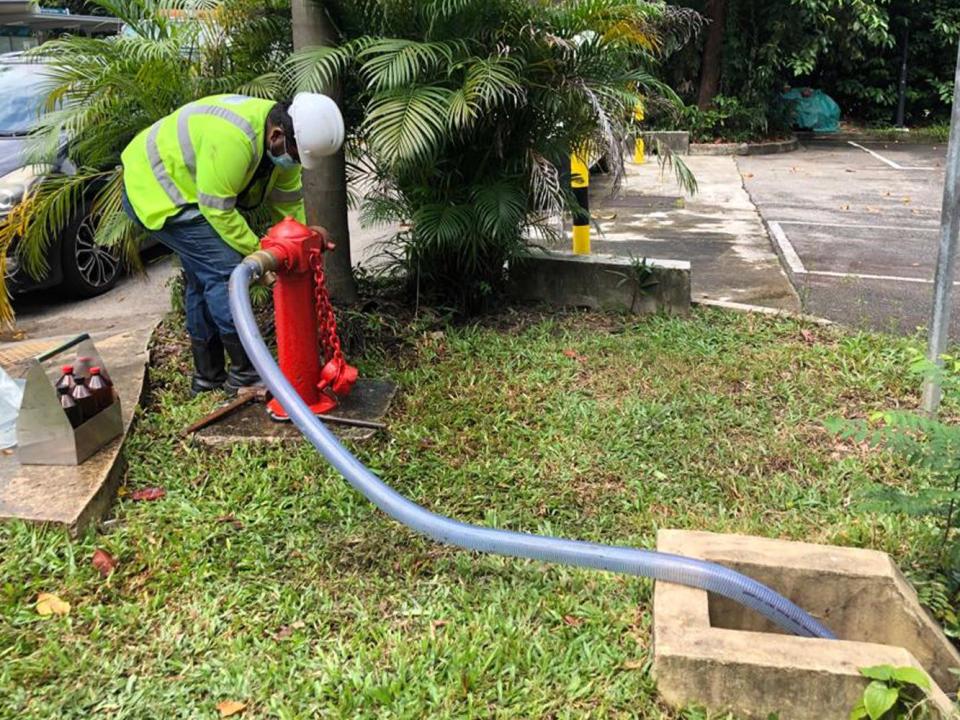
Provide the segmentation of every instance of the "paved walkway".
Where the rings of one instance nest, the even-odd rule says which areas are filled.
[[[602,175],[591,184],[591,208],[602,232],[594,234],[593,251],[662,259],[688,260],[692,266],[692,287],[695,300],[713,300],[757,305],[795,312],[800,311],[800,302],[776,255],[760,216],[744,188],[735,160],[731,157],[690,157],[683,158],[698,179],[699,193],[685,199],[670,169],[662,171],[655,158],[642,165],[629,164],[621,193],[612,198]]]

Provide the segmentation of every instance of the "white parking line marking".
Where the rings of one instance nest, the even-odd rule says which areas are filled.
[[[937,227],[903,226],[891,225],[855,224],[847,224],[803,221],[781,220],[775,223],[780,226],[789,225],[798,225],[819,227],[868,229],[887,230],[917,232],[932,232],[937,233],[941,230]]]
[[[909,171],[930,170],[935,169],[930,167],[914,167],[902,166],[878,153],[853,141],[848,141],[848,144],[854,147],[864,151],[894,169],[904,171]]]
[[[780,223],[776,222],[769,222],[769,227],[774,239],[778,246],[784,259],[793,273],[798,274],[802,274],[806,273],[805,267],[795,249],[787,237]]]
[[[826,223],[811,223],[799,221],[769,221],[768,225],[773,238],[780,250],[791,271],[795,274],[852,279],[877,280],[912,283],[933,284],[933,279],[859,273],[850,273],[830,271],[821,271],[807,270],[791,242],[782,227],[783,224],[823,226],[840,228],[849,227],[874,227],[886,229],[911,230],[909,228],[882,226],[856,225],[834,225]],[[928,228],[914,228],[914,230],[930,231]],[[953,284],[960,285],[960,281]]]
[[[930,284],[934,283],[932,279],[927,279],[898,276],[879,275],[855,273],[847,273],[828,271],[808,271],[804,274],[811,275],[844,278],[874,280],[895,281],[913,283]],[[954,285],[960,285],[960,282],[955,282]]]

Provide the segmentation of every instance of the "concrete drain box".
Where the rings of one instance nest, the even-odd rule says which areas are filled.
[[[946,719],[952,716],[952,704],[945,693],[956,694],[959,679],[949,671],[960,667],[960,654],[918,602],[916,594],[886,553],[873,551],[742,536],[672,530],[659,531],[657,550],[713,561],[743,573],[781,593],[831,628],[841,640],[833,641],[790,636],[753,611],[705,591],[657,581],[654,594],[654,672],[661,697],[674,706],[697,703],[716,711],[733,711],[738,717],[765,720],[774,712],[782,720],[846,720],[869,681],[860,675],[859,668],[882,664],[922,667],[936,684],[930,697]]]

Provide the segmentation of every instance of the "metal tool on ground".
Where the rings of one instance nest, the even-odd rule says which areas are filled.
[[[181,431],[179,435],[184,438],[225,418],[254,402],[263,402],[267,400],[268,393],[264,387],[251,389],[245,389],[234,399],[218,408]],[[366,429],[387,430],[386,424],[374,421],[323,414],[316,416],[325,422]]]

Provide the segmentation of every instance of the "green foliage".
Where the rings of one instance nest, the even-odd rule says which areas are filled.
[[[496,298],[505,281],[508,262],[522,255],[530,238],[555,240],[557,213],[575,208],[567,177],[570,151],[578,148],[593,159],[605,154],[615,175],[623,171],[621,140],[627,133],[633,108],[642,97],[659,97],[674,103],[677,97],[653,73],[669,20],[660,3],[613,0],[432,0],[414,3],[402,0],[334,4],[333,14],[345,34],[338,48],[310,48],[294,55],[287,70],[295,87],[320,91],[334,81],[344,83],[348,119],[352,119],[351,184],[366,190],[358,202],[365,222],[399,223],[401,228],[387,252],[396,271],[407,278],[410,293],[473,313]]]
[[[850,720],[921,720],[931,717],[931,710],[926,704],[927,692],[931,687],[930,680],[923,671],[911,666],[899,667],[883,665],[859,669],[862,675],[871,680],[860,701],[850,714]]]
[[[695,105],[684,106],[677,116],[662,116],[654,120],[654,126],[664,129],[681,129],[689,131],[691,141],[703,143],[718,140],[729,142],[743,142],[760,140],[775,136],[782,136],[789,133],[789,119],[785,111],[777,112],[767,105],[755,105],[749,106],[735,96],[718,95],[709,109],[702,110]]]
[[[45,43],[31,54],[49,73],[49,102],[35,124],[33,158],[40,163],[51,156],[63,136],[69,139],[68,156],[79,169],[74,176],[47,176],[0,224],[0,259],[14,241],[26,269],[35,275],[46,270],[46,248],[60,232],[87,208],[96,224],[96,241],[117,247],[135,265],[141,236],[121,210],[122,171],[119,166],[120,153],[138,132],[181,105],[208,94],[253,88],[268,94],[271,70],[290,51],[289,0],[90,0],[108,14],[121,18],[127,26],[121,37],[91,38],[68,36]],[[0,291],[0,322],[9,321],[13,314],[5,292]]]
[[[727,0],[727,15],[723,48],[720,94],[737,97],[745,106],[767,112],[772,124],[783,112],[778,93],[784,84],[818,87],[836,99],[846,116],[872,123],[891,123],[896,109],[903,36],[909,27],[907,124],[927,124],[948,117],[960,29],[960,7],[952,0]],[[696,101],[703,43],[695,43],[673,57],[668,66],[666,80],[675,86],[687,102]],[[703,12],[703,0],[682,0],[676,3]]]
[[[938,599],[936,603],[927,603],[944,622],[949,633],[955,636],[960,629],[955,608],[960,599],[960,543],[954,531],[960,526],[960,425],[907,410],[874,411],[867,419],[853,420],[831,419],[826,424],[828,429],[847,440],[889,450],[920,471],[928,481],[908,491],[894,484],[876,484],[869,486],[860,499],[859,508],[866,512],[899,514],[932,520],[940,526],[941,540],[936,561],[939,579],[929,594]],[[960,387],[960,359],[948,355],[943,370],[932,364],[918,351],[914,351],[909,366],[914,377],[939,376],[946,397],[956,396]]]

